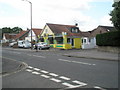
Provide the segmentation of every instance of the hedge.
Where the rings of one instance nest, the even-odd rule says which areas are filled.
[[[120,30],[116,31],[110,32],[107,33],[99,34],[96,36],[96,44],[99,46],[120,46]]]

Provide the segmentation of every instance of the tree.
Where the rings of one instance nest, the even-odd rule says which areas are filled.
[[[12,27],[12,32],[14,33],[18,33],[22,31],[22,29],[18,27],[14,27],[13,29]]]
[[[14,27],[12,28],[8,27],[4,27],[0,30],[2,30],[2,33],[16,33],[16,34],[22,31],[22,29],[18,27]]]
[[[114,25],[117,30],[120,30],[120,1],[118,2],[113,2],[115,3],[111,6],[114,7],[113,11],[111,11],[110,16],[112,16],[112,18],[110,19]]]

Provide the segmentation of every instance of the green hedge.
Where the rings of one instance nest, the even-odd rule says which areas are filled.
[[[96,37],[96,44],[99,46],[120,46],[120,30],[118,31],[111,32],[100,34],[99,33]]]

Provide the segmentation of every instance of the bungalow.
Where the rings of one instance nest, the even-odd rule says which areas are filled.
[[[87,49],[94,48],[95,47],[94,38],[94,36],[93,38],[90,32],[82,32],[82,49]]]
[[[32,29],[32,33],[31,35],[31,30],[29,30],[28,34],[25,38],[25,40],[27,40],[31,42],[31,36],[32,34],[32,39],[33,41],[37,41],[40,36],[39,36],[42,30],[43,29],[33,28]]]
[[[15,41],[15,38],[16,34],[12,33],[4,33],[3,36],[3,40],[2,41],[3,43]]]
[[[78,49],[82,47],[81,44],[82,46],[81,41],[82,43],[81,38],[82,34],[78,27],[76,26],[78,25],[68,25],[56,24],[46,23],[46,24],[43,29],[41,33],[40,41],[41,40],[45,40],[43,41],[49,44],[50,44],[51,47],[65,49],[70,49],[74,48]]]
[[[15,38],[17,41],[20,40],[25,40],[25,37],[28,36],[29,31],[21,31],[21,32],[17,34]]]

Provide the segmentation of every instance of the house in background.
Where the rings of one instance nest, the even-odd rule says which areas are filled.
[[[97,28],[91,31],[91,36],[93,37],[94,43],[95,46],[93,47],[96,47],[97,46],[96,43],[96,35],[99,34],[110,32],[115,31],[115,28],[111,26],[103,26],[99,25]]]
[[[86,49],[95,48],[97,47],[96,42],[96,35],[99,34],[110,32],[115,30],[115,28],[110,26],[98,26],[97,28],[91,31],[86,32],[82,32],[82,49]]]
[[[12,33],[4,33],[3,36],[2,43],[11,42],[15,41],[15,38],[16,34]]]
[[[29,30],[27,31],[22,31],[16,35],[15,40],[17,41],[21,40],[25,40],[25,37],[28,36]]]
[[[44,43],[45,42],[49,44],[50,44],[51,47],[65,49],[70,49],[74,48],[78,49],[82,47],[81,41],[82,43],[81,38],[82,34],[78,27],[75,25],[70,25],[54,24],[46,23],[46,24],[41,33],[41,38],[39,39],[44,39]]]
[[[90,32],[82,32],[82,49],[86,49],[95,48],[94,37],[93,38]]]
[[[42,29],[34,28],[32,28],[32,41],[36,41],[37,42],[40,37],[40,32],[41,34]],[[27,40],[31,42],[31,30],[29,30],[28,34],[25,38],[25,40]]]

